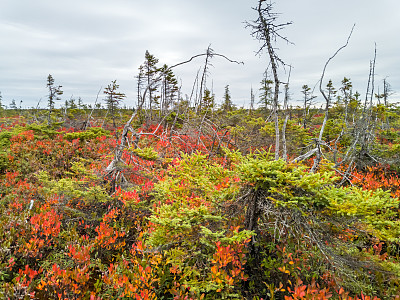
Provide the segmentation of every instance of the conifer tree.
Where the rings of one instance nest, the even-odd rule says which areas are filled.
[[[48,117],[48,124],[52,123],[51,122],[51,114],[54,109],[55,103],[55,101],[60,100],[62,99],[59,96],[63,94],[63,91],[61,90],[62,86],[60,85],[58,86],[54,85],[54,79],[50,73],[47,78],[47,87],[49,92],[48,97],[48,108],[49,112]]]
[[[157,101],[157,96],[156,98],[155,93],[157,89],[157,83],[153,82],[159,70],[157,67],[157,64],[159,61],[155,56],[150,54],[148,50],[146,50],[145,55],[145,60],[143,70],[144,68],[144,74],[146,81],[148,87],[149,85],[148,94],[148,103],[150,111],[150,118],[151,118],[153,106],[154,102]],[[145,99],[142,100],[145,101]]]
[[[343,103],[344,107],[345,114],[344,118],[344,122],[346,125],[347,126],[348,115],[349,109],[349,103],[352,96],[352,83],[349,78],[343,77],[345,78],[341,81],[342,85],[339,90],[341,93],[341,95],[337,97],[339,103]]]
[[[352,95],[352,83],[350,79],[349,78],[343,77],[345,78],[341,81],[342,85],[339,90],[342,94],[341,99],[344,101],[342,102],[348,103],[349,99]]]
[[[212,95],[210,90],[206,88],[204,91],[204,95],[202,101],[201,108],[202,106],[202,111],[207,112],[211,110],[214,106],[214,102],[215,98],[213,94]]]
[[[50,73],[47,78],[47,87],[49,91],[48,100],[48,107],[50,112],[54,109],[55,103],[55,101],[60,100],[62,99],[59,96],[63,94],[63,91],[61,90],[62,86],[61,85],[57,86],[54,85],[54,79]]]
[[[125,94],[117,91],[119,87],[119,86],[116,82],[116,80],[114,80],[105,88],[104,93],[105,95],[106,93],[106,99],[105,99],[107,106],[109,112],[113,121],[113,125],[115,129],[116,127],[116,114],[119,107],[120,102],[125,98]]]
[[[17,110],[18,107],[17,107],[15,99],[12,99],[12,100],[9,107],[11,108],[9,109],[16,110]]]
[[[77,109],[77,106],[75,102],[75,99],[71,97],[69,101],[68,102],[68,107],[71,109]]]
[[[308,85],[304,85],[303,84],[301,93],[302,92],[304,96],[303,101],[303,126],[304,130],[306,128],[307,116],[310,108],[312,104],[312,100],[316,98],[316,96],[312,96],[312,92],[310,87]]]
[[[353,124],[355,121],[356,114],[361,105],[361,101],[360,97],[361,97],[360,93],[356,91],[352,96],[349,101],[349,114],[351,114]]]
[[[82,100],[80,96],[78,99],[78,109],[84,109],[85,107],[85,105]]]
[[[389,109],[390,106],[388,101],[389,95],[390,97],[393,93],[391,86],[385,78],[383,81],[384,89],[383,93],[383,97],[384,105],[386,109]],[[389,129],[389,116],[385,116],[386,120],[386,129]]]
[[[332,80],[329,80],[326,86],[326,90],[327,94],[326,95],[330,103],[331,103],[333,98],[336,96],[337,92],[333,85]]]
[[[383,94],[383,98],[385,107],[389,107],[388,99],[393,93],[393,91],[390,84],[388,82],[386,78],[383,81],[384,89]]]
[[[231,97],[229,89],[229,85],[226,85],[225,88],[224,97],[224,101],[222,105],[221,109],[225,111],[231,111],[233,107],[232,100],[231,102]]]
[[[267,72],[265,72],[265,78],[263,78],[260,84],[261,84],[260,90],[259,103],[261,104],[261,108],[265,110],[267,112],[272,105],[273,103],[273,92],[272,87],[273,81],[267,78]]]
[[[178,86],[178,82],[172,70],[168,68],[168,67],[165,63],[160,70],[160,71],[162,75],[162,90],[161,105],[160,109],[162,113],[164,113],[168,110],[170,106],[177,97],[177,93],[179,89]]]
[[[137,83],[137,109],[140,111],[143,106],[144,102],[144,99],[142,99],[142,90],[144,83],[145,76],[144,71],[144,65],[140,65],[139,68],[139,72],[137,76],[136,75]]]

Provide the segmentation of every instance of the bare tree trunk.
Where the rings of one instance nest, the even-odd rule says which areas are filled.
[[[252,114],[252,113],[254,109],[254,104],[255,96],[254,98],[253,88],[251,87],[250,103],[250,107],[248,113],[251,114]]]
[[[262,7],[262,0],[260,0],[258,7],[259,19],[263,26],[265,41],[269,56],[271,64],[274,80],[274,89],[273,106],[273,110],[275,126],[275,160],[279,160],[280,141],[279,122],[278,109],[279,87],[280,83],[277,70],[277,66],[276,55],[275,55],[271,40],[271,35],[270,28],[271,26],[264,17]]]
[[[122,155],[125,148],[129,146],[129,142],[128,133],[132,132],[137,142],[141,135],[145,135],[145,133],[138,133],[132,128],[131,124],[137,114],[138,110],[132,114],[130,118],[125,125],[122,132],[120,140],[115,149],[114,158],[105,169],[106,176],[111,177],[111,181],[113,184],[113,189],[115,189],[116,178],[123,176],[118,169],[118,165],[122,160]],[[160,74],[159,76],[150,81],[145,89],[141,98],[145,100],[147,92],[151,92],[151,87],[162,78],[163,74]],[[178,63],[172,66],[167,68],[166,71],[170,70],[178,66],[191,62],[195,58],[202,56],[209,56],[208,52],[204,54],[200,54],[193,56],[188,60],[183,62]],[[243,64],[243,62],[239,62],[232,60],[221,54],[213,53],[213,55],[222,57],[231,62],[239,64]],[[155,134],[161,125],[164,120],[167,116],[166,114],[152,134]]]
[[[92,116],[93,112],[95,109],[99,95],[102,89],[102,87],[101,87],[98,92],[92,109],[85,123],[84,124],[83,130],[86,130],[89,124],[90,124],[90,120]]]
[[[310,172],[315,172],[319,166],[322,157],[321,146],[323,134],[328,118],[328,112],[330,104],[330,97],[327,96],[324,91],[322,87],[324,75],[325,75],[326,69],[330,61],[343,49],[348,45],[350,39],[354,29],[355,25],[353,25],[353,26],[345,44],[345,45],[341,46],[327,61],[324,67],[320,80],[319,88],[321,93],[323,96],[326,102],[325,109],[325,115],[322,126],[321,127],[318,139],[314,142],[316,142],[316,147],[317,151],[315,160]]]
[[[206,81],[208,69],[209,60],[212,56],[213,54],[213,50],[209,45],[206,52],[206,58],[205,62],[202,76],[200,86],[199,97],[198,104],[199,102],[198,111],[196,112],[201,112],[203,99],[203,93],[206,86]]]

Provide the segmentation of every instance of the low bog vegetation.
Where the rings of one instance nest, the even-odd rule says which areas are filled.
[[[262,111],[253,116],[243,109],[225,114],[225,125],[200,116],[197,124],[193,113],[190,122],[182,119],[179,128],[172,129],[171,120],[160,119],[140,125],[141,116],[137,114],[129,131],[124,132],[124,127],[109,126],[108,130],[91,125],[85,130],[61,127],[69,122],[36,123],[20,117],[2,119],[0,138],[0,296],[5,299],[390,299],[400,294],[399,239],[400,235],[398,174],[394,163],[391,167],[375,164],[348,169],[349,164],[335,165],[334,155],[342,159],[351,143],[347,140],[345,145],[337,143],[338,153],[327,151],[316,172],[310,172],[313,156],[304,160],[274,159],[272,146],[274,126],[260,118]],[[318,123],[306,130],[293,119],[288,124],[288,149],[295,149],[310,142],[318,132]],[[396,146],[385,142],[391,132],[383,129],[377,136],[382,142],[374,150],[376,154]],[[351,170],[351,174],[343,181],[345,170]]]

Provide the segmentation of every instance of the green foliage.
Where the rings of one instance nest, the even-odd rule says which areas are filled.
[[[13,132],[7,131],[3,131],[1,132],[0,133],[0,147],[1,149],[5,149],[8,148],[11,143],[10,140],[13,135]]]
[[[2,173],[7,169],[9,164],[8,165],[9,160],[8,157],[7,152],[3,151],[0,151],[0,173]]]
[[[373,191],[364,190],[354,187],[349,187],[345,188],[333,188],[329,190],[330,200],[330,209],[337,214],[344,216],[353,216],[361,219],[367,225],[367,229],[372,231],[374,235],[383,240],[398,242],[400,241],[400,221],[398,218],[397,206],[398,208],[398,199],[392,198],[389,191],[384,191],[380,189]]]
[[[149,147],[144,147],[146,148],[139,148],[131,149],[131,151],[141,158],[152,161],[154,161],[158,159],[158,154],[153,148]]]
[[[21,132],[24,131],[29,130],[33,130],[35,138],[40,139],[48,139],[54,137],[57,133],[57,131],[53,129],[56,128],[62,123],[57,123],[53,122],[51,126],[50,126],[46,124],[41,124],[35,123],[29,124],[23,128],[21,128]]]
[[[105,188],[98,185],[91,185],[88,183],[98,181],[99,179],[96,175],[88,171],[84,166],[83,162],[72,162],[71,172],[66,173],[71,176],[70,178],[66,177],[59,180],[53,180],[49,178],[49,174],[44,171],[41,172],[36,176],[43,187],[43,192],[48,195],[57,195],[61,197],[63,201],[81,200],[88,204],[91,203],[97,203],[106,202],[111,199]]]
[[[111,136],[110,132],[100,127],[92,127],[88,129],[89,130],[78,132],[71,132],[65,133],[64,137],[65,139],[70,141],[75,139],[79,139],[80,141],[91,140],[101,137],[106,136]]]
[[[253,191],[250,197],[258,197],[256,201],[263,207],[267,207],[272,202],[274,208],[266,209],[268,214],[259,213],[256,231],[264,234],[257,234],[255,247],[260,250],[249,258],[249,264],[257,270],[251,277],[251,283],[266,281],[268,286],[276,286],[285,280],[283,275],[290,275],[293,279],[300,278],[309,280],[319,278],[324,273],[335,272],[341,279],[344,286],[358,294],[363,290],[373,294],[378,285],[373,285],[374,276],[364,275],[377,269],[389,271],[397,279],[400,275],[396,267],[359,252],[357,247],[362,239],[367,239],[367,234],[384,241],[398,243],[400,236],[400,222],[398,218],[398,199],[391,197],[390,191],[374,190],[365,190],[355,187],[338,187],[334,185],[337,178],[331,164],[323,165],[318,173],[309,173],[305,165],[289,164],[282,160],[272,160],[269,152],[259,151],[250,155],[242,156],[232,153],[227,156],[234,160],[243,183],[247,183],[247,190]],[[304,265],[309,265],[315,273],[315,277],[310,277],[302,271]],[[270,279],[271,269],[279,263],[281,272],[273,275],[275,279]],[[320,260],[321,255],[325,255],[336,268],[331,271],[326,261]],[[290,259],[283,257],[282,249],[292,247]],[[296,270],[296,261],[293,253],[298,253],[303,265]],[[307,254],[318,258],[317,266],[306,259]],[[271,243],[271,239],[277,231],[281,233],[276,243]],[[357,264],[352,261],[369,260],[369,266]],[[346,232],[351,232],[345,243],[341,234]],[[381,285],[379,295],[384,293],[384,285]],[[361,272],[357,271],[360,266],[366,269]],[[277,221],[287,225],[283,228]],[[344,266],[341,259],[348,261]]]
[[[272,107],[273,97],[273,84],[274,82],[268,78],[268,74],[267,69],[264,73],[264,77],[261,82],[260,81],[261,86],[259,90],[260,91],[259,102],[261,104],[260,108],[264,109],[262,110],[267,110]]]
[[[256,190],[261,189],[267,193],[267,199],[272,201],[278,206],[289,208],[300,208],[304,213],[310,209],[318,209],[321,213],[329,215],[336,214],[341,216],[356,217],[367,225],[379,239],[398,242],[400,237],[400,222],[397,217],[398,199],[391,197],[390,191],[376,190],[363,190],[354,186],[344,187],[335,187],[334,184],[337,179],[331,165],[327,165],[317,173],[310,173],[305,165],[289,164],[282,160],[272,160],[269,152],[261,151],[254,155],[242,157],[237,169],[242,180],[246,182]]]
[[[342,130],[346,129],[345,124],[342,120],[334,119],[328,119],[328,121],[326,123],[325,129],[323,135],[324,139],[328,141],[329,141],[337,137],[338,137]]]
[[[209,89],[205,89],[203,97],[201,103],[201,111],[204,112],[212,112],[210,111],[214,108],[215,102],[215,97],[211,92]]]
[[[154,190],[155,203],[159,203],[149,220],[154,229],[150,233],[147,242],[150,247],[165,250],[164,255],[168,266],[179,271],[183,284],[198,295],[205,293],[211,296],[218,290],[222,289],[228,294],[232,293],[234,287],[222,282],[217,284],[211,280],[213,275],[210,269],[213,263],[213,255],[216,249],[216,243],[220,242],[224,245],[238,245],[248,240],[252,233],[245,230],[240,231],[229,229],[234,220],[229,220],[223,216],[220,205],[238,192],[238,186],[232,182],[232,187],[225,182],[231,172],[218,165],[209,164],[205,155],[196,154],[191,156],[184,155],[182,160],[170,169],[166,178],[155,185]]]
[[[34,135],[35,140],[36,139],[48,139],[53,137],[58,133],[52,127],[46,124],[43,124],[34,123],[23,126],[17,126],[13,127],[11,131],[4,131],[0,132],[0,145],[3,149],[8,147],[11,143],[10,140],[12,137],[24,132],[32,130]]]
[[[223,102],[221,106],[221,109],[225,111],[231,111],[233,108],[233,104],[231,98],[231,97],[229,89],[229,85],[226,85],[225,88],[224,96],[223,98]]]
[[[8,153],[7,149],[8,149],[11,143],[11,141],[10,140],[13,135],[13,133],[9,131],[3,131],[1,132],[0,133],[0,173],[4,172],[7,168],[9,164]]]
[[[265,191],[269,194],[268,198],[273,201],[276,205],[290,208],[301,207],[307,209],[311,207],[320,208],[326,207],[329,203],[328,195],[325,192],[326,188],[333,184],[336,179],[335,172],[331,170],[317,173],[309,173],[306,166],[292,164],[288,164],[282,160],[271,160],[269,152],[258,152],[256,156],[247,156],[238,167],[242,180],[246,180],[250,184],[254,184],[255,189],[261,189]]]
[[[307,145],[311,140],[312,135],[309,130],[304,128],[298,124],[293,120],[288,120],[286,127],[286,134],[290,143],[298,146],[303,145]],[[264,134],[270,137],[275,136],[275,124],[272,122],[264,122],[263,126],[259,129],[260,133]],[[279,125],[279,130],[282,131],[283,124],[283,120],[280,120]]]

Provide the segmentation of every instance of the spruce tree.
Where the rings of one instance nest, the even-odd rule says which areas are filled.
[[[155,56],[150,54],[148,50],[146,50],[145,54],[144,71],[144,75],[146,79],[147,83],[148,88],[149,86],[148,93],[148,97],[150,113],[150,118],[152,114],[153,104],[156,100],[157,102],[157,96],[156,98],[155,93],[157,89],[157,83],[153,82],[153,81],[156,77],[159,70],[157,67],[157,64],[159,61]]]
[[[71,97],[69,101],[68,102],[68,107],[71,109],[76,109],[78,108],[75,102],[75,99]]]
[[[50,112],[54,109],[55,103],[55,101],[60,100],[62,99],[59,96],[63,94],[63,91],[61,90],[62,86],[61,85],[57,86],[54,85],[54,79],[50,73],[47,78],[47,87],[49,91],[48,100],[48,107]]]
[[[119,86],[116,82],[116,80],[114,80],[105,88],[104,93],[105,95],[106,93],[106,99],[105,99],[107,107],[113,121],[113,125],[115,129],[116,127],[116,114],[119,107],[120,102],[125,98],[125,94],[117,91],[119,87]]]
[[[272,87],[273,81],[269,79],[265,76],[266,77],[262,79],[261,84],[260,91],[259,102],[264,110],[267,111],[269,110],[269,107],[272,107],[273,101],[273,92]]]
[[[327,97],[330,102],[331,102],[332,99],[336,96],[337,92],[333,85],[332,80],[329,80],[326,86]]]
[[[215,98],[213,94],[212,95],[210,90],[206,88],[204,91],[204,95],[202,99],[202,103],[201,108],[202,106],[202,111],[206,112],[211,111],[214,106],[214,102]]]
[[[303,101],[303,128],[306,129],[307,116],[309,112],[309,110],[312,104],[312,100],[316,98],[316,96],[312,96],[312,92],[310,87],[307,85],[303,85],[302,87],[302,91],[301,91],[304,96]]]
[[[49,112],[48,117],[48,123],[50,126],[51,120],[51,114],[54,109],[55,103],[55,101],[60,100],[62,99],[59,96],[63,94],[63,91],[61,90],[62,86],[61,85],[57,86],[54,85],[54,79],[50,73],[47,78],[47,87],[49,91],[48,98],[48,108]]]
[[[341,92],[341,96],[338,96],[338,102],[343,102],[345,112],[344,121],[347,127],[347,122],[349,110],[349,103],[352,96],[352,83],[349,78],[344,77],[344,78],[341,83],[343,84],[339,90]]]
[[[144,101],[144,99],[142,99],[142,90],[144,83],[145,76],[144,71],[144,67],[145,66],[141,65],[139,67],[139,72],[137,76],[136,75],[137,83],[137,109],[139,110],[143,107]]]
[[[161,96],[162,94],[161,103],[161,108],[160,106],[161,112],[165,113],[169,108],[173,102],[177,97],[177,93],[179,89],[178,86],[178,82],[172,70],[168,68],[168,67],[165,63],[164,65],[160,70],[160,71],[162,75],[162,91]]]
[[[225,88],[224,97],[223,99],[224,101],[221,108],[224,111],[231,111],[233,107],[232,100],[231,102],[231,97],[229,89],[229,85],[226,85]]]
[[[12,100],[9,107],[11,108],[9,109],[15,110],[19,109],[18,108],[16,104],[16,103],[15,99],[12,99]]]

